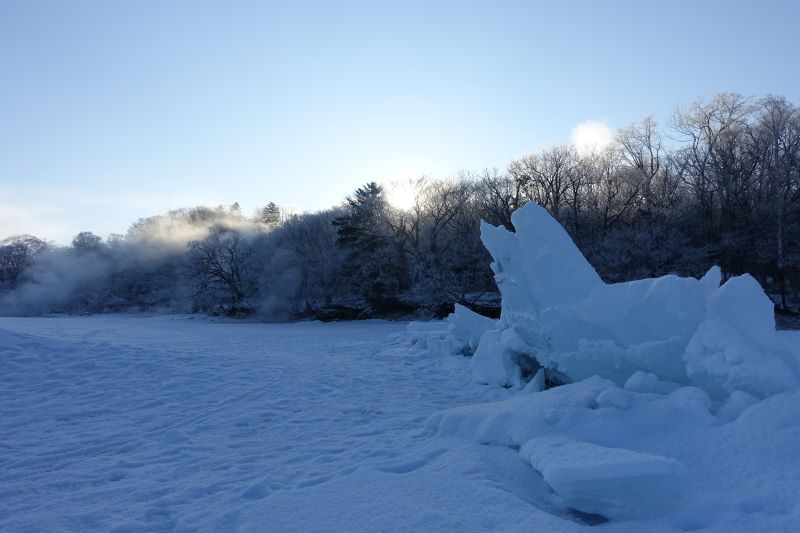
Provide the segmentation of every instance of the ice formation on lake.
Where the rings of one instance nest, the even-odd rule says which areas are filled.
[[[799,463],[789,435],[799,431],[794,402],[800,392],[800,348],[775,328],[772,303],[752,276],[742,275],[722,282],[720,269],[715,267],[699,279],[672,276],[606,285],[579,251],[563,228],[540,206],[529,204],[512,215],[515,232],[483,223],[482,240],[495,261],[491,264],[502,298],[500,319],[495,322],[458,306],[444,327],[410,325],[411,338],[431,352],[469,354],[475,382],[507,390],[506,400],[452,408],[432,415],[427,423],[437,434],[515,450],[552,490],[558,506],[611,520],[665,521],[680,530],[762,528],[767,518],[750,515],[750,508],[781,507],[781,528],[798,522],[800,507],[782,499],[780,486],[793,486]],[[759,477],[769,464],[786,470],[787,475]],[[760,503],[752,502],[752,493],[766,490]]]
[[[561,226],[541,206],[529,204],[512,214],[512,222],[517,232],[482,223],[482,240],[494,259],[492,267],[502,298],[502,318],[494,325],[459,309],[449,318],[451,337],[474,350],[473,371],[478,380],[492,385],[521,386],[542,366],[556,379],[575,382],[597,374],[621,385],[639,371],[653,374],[663,381],[698,386],[718,398],[737,390],[761,397],[797,387],[800,374],[797,363],[776,336],[772,302],[750,275],[737,276],[720,285],[721,271],[715,266],[701,280],[672,275],[617,284],[604,283]]]

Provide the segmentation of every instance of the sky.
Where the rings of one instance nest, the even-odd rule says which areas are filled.
[[[800,105],[800,56],[796,33],[800,2],[677,1],[663,2],[608,1],[357,2],[179,1],[1,0],[0,5],[0,237],[26,232],[64,244],[83,229],[99,234],[122,233],[137,219],[180,207],[240,203],[246,213],[271,201],[300,212],[328,208],[368,181],[388,182],[426,175],[441,179],[464,169],[504,168],[511,159],[582,136],[602,135],[652,114],[662,124],[677,107],[725,90],[755,96],[779,94]]]

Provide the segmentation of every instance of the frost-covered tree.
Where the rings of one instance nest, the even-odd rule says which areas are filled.
[[[281,317],[314,314],[321,308],[332,304],[343,295],[341,268],[345,253],[337,244],[337,234],[332,222],[339,213],[335,209],[321,212],[289,216],[281,226],[262,236],[257,246],[257,261],[260,267],[259,282],[259,307],[268,316]]]
[[[192,241],[188,245],[188,264],[193,287],[192,295],[197,305],[202,309],[211,312],[231,315],[248,314],[254,310],[251,299],[257,291],[256,266],[253,260],[253,249],[248,239],[237,229],[231,230],[215,227],[205,239]]]
[[[0,241],[0,290],[9,290],[16,287],[22,275],[31,262],[39,254],[47,248],[48,244],[43,240],[31,235],[26,234],[22,235],[17,235],[6,238]]]
[[[268,204],[258,209],[257,216],[260,222],[269,226],[274,227],[280,224],[284,218],[280,207],[273,202],[269,202]]]
[[[449,179],[408,179],[412,203],[402,209],[392,207],[381,184],[369,183],[357,189],[341,206],[320,213],[289,215],[271,201],[250,217],[244,217],[238,205],[179,209],[137,221],[124,236],[110,237],[105,243],[89,231],[76,236],[71,246],[48,248],[33,237],[15,237],[0,242],[0,282],[5,302],[36,302],[34,308],[43,311],[155,309],[230,312],[261,310],[269,317],[326,316],[370,316],[417,312],[425,316],[445,314],[455,301],[476,306],[491,302],[495,292],[488,256],[480,240],[480,220],[512,229],[511,213],[529,202],[538,202],[559,220],[605,281],[622,281],[671,273],[700,276],[713,264],[719,264],[726,276],[747,272],[757,277],[787,313],[800,303],[800,111],[783,97],[771,96],[757,100],[729,92],[679,108],[666,129],[649,117],[620,130],[608,147],[584,154],[569,145],[555,146],[511,161],[505,169],[463,172]]]
[[[513,229],[511,221],[511,214],[529,200],[524,189],[527,177],[515,173],[513,161],[507,173],[500,173],[497,169],[485,170],[473,178],[480,181],[480,190],[478,194],[483,218],[488,222],[495,225],[502,225],[508,229]]]
[[[347,254],[342,274],[353,293],[363,298],[368,304],[377,309],[392,308],[398,305],[396,300],[408,286],[408,276],[407,259],[402,241],[398,237],[390,219],[390,210],[382,185],[372,182],[357,189],[354,194],[347,199],[343,214],[334,219],[333,224],[337,230],[337,243]]]
[[[792,289],[797,299],[800,281],[800,110],[781,97],[771,96],[760,100],[753,130],[754,149],[759,160],[758,179],[754,192],[759,232],[758,249],[759,258],[767,265],[774,265],[774,273],[778,283],[782,308],[787,309],[787,284],[793,277]]]
[[[95,252],[99,252],[103,246],[102,238],[89,231],[84,231],[79,233],[73,238],[71,243],[73,250],[80,253]]]

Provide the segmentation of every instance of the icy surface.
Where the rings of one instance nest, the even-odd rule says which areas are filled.
[[[732,278],[720,286],[721,274],[715,266],[701,280],[671,275],[619,284],[604,284],[559,224],[542,207],[529,203],[511,216],[516,232],[483,224],[481,238],[494,259],[492,266],[502,297],[502,317],[495,328],[482,334],[476,350],[472,369],[477,379],[491,385],[524,386],[525,378],[540,365],[572,382],[599,375],[622,385],[638,372],[649,373],[666,382],[697,385],[719,397],[742,390],[760,397],[796,388],[800,382],[800,365],[795,355],[784,349],[775,329],[772,303],[755,280],[747,275]]]
[[[709,297],[707,308],[707,320],[701,324],[689,342],[685,356],[688,374],[693,381],[712,391],[719,392],[745,391],[757,395],[771,394],[796,387],[798,383],[798,359],[783,347],[775,329],[772,303],[764,293],[757,281],[748,275],[730,279]]]
[[[554,492],[554,505],[602,516],[613,521],[603,528],[631,531],[686,531],[700,529],[711,531],[796,531],[800,525],[800,506],[795,495],[800,486],[800,459],[795,442],[800,436],[800,391],[777,394],[761,401],[738,393],[722,404],[714,401],[698,387],[682,387],[665,394],[630,392],[596,376],[583,381],[529,394],[519,391],[506,400],[458,407],[432,415],[426,423],[440,436],[451,436],[493,448],[519,449],[520,456],[538,472]]]
[[[447,317],[448,327],[448,333],[458,343],[454,346],[454,350],[467,355],[472,354],[476,350],[482,335],[487,331],[496,327],[496,321],[478,314],[459,304],[455,304],[453,313]]]
[[[560,224],[547,214],[546,210],[534,203],[512,213],[512,223],[517,231],[512,233],[501,227],[495,227],[483,222],[481,226],[482,241],[495,260],[493,266],[498,286],[501,290],[503,311],[507,313],[522,310],[527,313],[537,313],[560,304],[577,301],[588,296],[591,291],[602,284],[600,277],[572,242],[568,234]],[[528,253],[519,253],[522,249]]]
[[[675,507],[684,496],[688,483],[689,472],[684,465],[673,459],[617,448],[611,448],[566,439],[544,438],[535,438],[524,444],[519,452],[529,464],[543,475],[544,479],[569,506],[586,513],[599,514],[609,518],[620,519],[642,518],[651,515],[659,515]]]
[[[426,423],[439,437],[456,437],[477,444],[514,449],[552,491],[551,508],[572,509],[587,522],[611,520],[604,528],[637,531],[751,531],[794,531],[800,529],[800,505],[793,495],[799,487],[800,457],[793,444],[800,435],[800,334],[775,331],[772,303],[752,276],[742,275],[721,284],[721,271],[714,267],[700,279],[667,276],[612,285],[602,283],[565,232],[540,206],[528,205],[512,215],[515,232],[483,224],[481,237],[494,259],[492,266],[502,297],[502,317],[491,326],[472,317],[468,321],[453,315],[451,322],[479,324],[473,333],[480,334],[470,365],[475,381],[509,393],[507,399],[452,408],[432,415]],[[429,337],[438,347],[465,341],[469,333],[460,329],[418,335],[417,344],[424,347]]]

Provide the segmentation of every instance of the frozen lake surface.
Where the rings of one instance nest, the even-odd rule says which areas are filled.
[[[411,347],[403,323],[388,322],[268,324],[213,321],[185,316],[134,317],[106,316],[79,318],[0,318],[0,531],[571,531],[599,521],[569,510],[531,466],[540,460],[554,483],[564,483],[569,470],[550,468],[546,448],[539,460],[529,445],[523,458],[518,447],[465,438],[482,425],[481,435],[501,435],[512,416],[525,416],[528,395],[473,383],[468,358],[437,355]],[[602,530],[629,531],[730,530],[731,525],[768,525],[771,531],[797,524],[798,508],[790,489],[797,486],[797,394],[778,397],[762,411],[719,428],[714,417],[693,437],[673,431],[676,440],[656,451],[680,457],[692,472],[693,506],[647,522],[615,521],[601,526]],[[613,417],[624,393],[612,390],[592,413],[576,406],[574,415]],[[608,461],[657,467],[666,460],[602,450]],[[597,480],[598,465],[587,464],[578,471],[587,478],[569,489],[580,491]],[[560,461],[569,468],[571,450],[586,454],[584,445],[563,445]],[[546,416],[567,404],[546,405],[549,395],[537,400]],[[725,453],[702,449],[716,437]],[[499,411],[486,402],[506,399],[513,402]],[[593,381],[575,387],[609,389]],[[689,405],[690,394],[669,400]],[[471,403],[489,406],[481,411],[472,410]],[[495,433],[482,426],[498,423]],[[450,414],[430,416],[453,407]]]
[[[511,450],[484,462],[482,448],[431,436],[422,423],[431,412],[476,401],[465,359],[434,359],[413,354],[405,341],[389,337],[405,330],[405,324],[388,322],[268,324],[216,322],[179,316],[136,318],[112,316],[80,318],[0,318],[0,529],[5,531],[72,530],[160,531],[165,530],[278,530],[527,529],[533,514],[552,524],[572,525],[544,513],[510,493],[514,484],[539,483],[531,471],[529,479],[496,480],[505,469],[518,467],[522,461]]]

